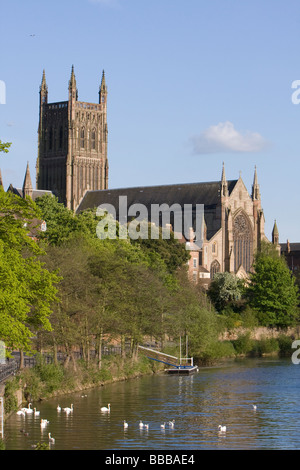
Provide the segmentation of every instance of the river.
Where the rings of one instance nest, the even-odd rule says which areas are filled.
[[[162,374],[124,381],[31,404],[40,411],[40,417],[30,413],[24,417],[16,414],[11,415],[4,425],[6,450],[22,450],[31,449],[39,442],[48,442],[48,432],[55,438],[55,443],[51,444],[51,449],[86,450],[160,450],[210,450],[300,449],[299,417],[300,365],[293,365],[290,359],[264,358],[236,360],[214,367],[200,368],[199,372],[191,376],[166,375]],[[58,404],[63,408],[73,404],[73,413],[57,412]],[[110,413],[102,413],[99,407],[111,405]],[[226,432],[222,433],[218,431],[218,425],[226,425]],[[42,429],[40,424],[42,418],[50,422]],[[139,427],[140,420],[149,425],[149,429]],[[169,420],[175,420],[173,428],[168,425]],[[128,424],[128,428],[124,429],[124,419]],[[160,427],[165,422],[165,428]]]

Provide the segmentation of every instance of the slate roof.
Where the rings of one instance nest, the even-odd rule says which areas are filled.
[[[42,195],[46,194],[53,195],[53,192],[49,190],[41,190],[33,189],[32,191],[32,195],[31,197],[34,202],[38,197],[44,196]],[[8,189],[9,190],[15,194],[21,197],[23,197],[23,192],[22,188],[16,188],[11,185],[10,186]]]
[[[207,238],[210,239],[213,234],[220,228],[220,217],[217,217],[217,208],[220,202],[220,194],[221,182],[214,182],[190,183],[170,185],[148,186],[90,191],[86,192],[76,212],[79,213],[87,209],[92,209],[104,204],[110,204],[115,208],[117,219],[119,218],[119,196],[127,196],[127,209],[134,204],[142,204],[146,206],[149,213],[151,204],[158,204],[160,205],[164,203],[171,207],[174,204],[178,204],[182,207],[186,204],[192,204],[194,213],[196,209],[196,204],[204,204],[205,220],[207,228]],[[229,193],[231,193],[238,180],[227,181]]]
[[[289,243],[290,247],[290,252],[296,252],[296,251],[300,252],[300,243]],[[287,250],[287,243],[280,243],[281,249],[281,251],[286,252]]]

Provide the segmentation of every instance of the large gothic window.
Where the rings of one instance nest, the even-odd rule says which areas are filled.
[[[85,147],[85,132],[84,128],[82,128],[80,134],[80,147],[83,148]]]
[[[241,212],[235,218],[233,224],[234,255],[234,268],[236,273],[242,265],[246,272],[249,272],[252,264],[253,252],[253,240],[252,229],[249,221],[246,215]]]

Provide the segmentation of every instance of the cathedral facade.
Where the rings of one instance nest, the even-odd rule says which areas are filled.
[[[265,219],[261,203],[261,198],[256,167],[251,192],[248,192],[240,174],[237,180],[226,180],[224,163],[220,181],[130,188],[112,189],[97,191],[87,191],[78,208],[77,213],[90,208],[104,207],[106,204],[115,208],[116,217],[121,223],[121,212],[119,208],[120,197],[126,197],[127,207],[134,207],[138,204],[146,207],[147,213],[151,215],[151,207],[156,206],[162,207],[166,205],[172,209],[183,211],[187,204],[192,208],[191,226],[188,236],[182,232],[176,234],[190,252],[189,271],[191,279],[207,288],[210,281],[217,272],[230,272],[245,278],[251,270],[255,253],[260,247],[262,241],[267,240],[264,228]],[[201,226],[200,237],[194,238],[198,221]],[[273,234],[273,243],[279,247],[279,237]],[[196,209],[200,204],[205,209],[199,214]],[[196,217],[202,217],[199,222]],[[169,221],[172,227],[172,217]],[[151,222],[150,218],[146,221]]]
[[[72,67],[68,90],[68,100],[54,103],[48,103],[48,89],[44,71],[40,88],[38,140],[38,155],[36,165],[36,173],[37,189],[50,190],[58,197],[59,201],[65,204],[70,209],[75,211],[87,190],[99,190],[108,188],[107,129],[107,90],[104,71],[99,89],[99,103],[92,103],[79,101],[74,68]]]

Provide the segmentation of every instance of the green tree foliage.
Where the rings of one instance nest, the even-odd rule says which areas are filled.
[[[299,304],[299,292],[294,279],[288,267],[284,258],[279,256],[270,246],[266,245],[262,249],[256,256],[254,264],[254,271],[251,275],[251,281],[246,291],[246,295],[251,307],[257,312],[257,317],[261,325],[275,327],[286,327],[295,324],[299,317],[298,302]]]
[[[208,295],[214,304],[219,313],[229,304],[233,303],[241,299],[243,289],[243,285],[242,281],[232,274],[228,272],[223,273],[216,273],[213,280],[210,285],[208,292]]]
[[[11,143],[3,142],[0,140],[0,152],[8,153],[9,149],[9,148],[11,145]]]
[[[0,187],[0,204],[1,210],[0,225],[0,338],[8,346],[29,350],[31,346],[31,337],[40,329],[51,329],[49,318],[52,303],[56,298],[56,289],[55,285],[58,281],[57,275],[48,271],[38,257],[42,253],[36,242],[28,234],[36,223],[35,218],[38,214],[31,200],[24,200],[10,193],[6,193]]]

